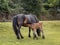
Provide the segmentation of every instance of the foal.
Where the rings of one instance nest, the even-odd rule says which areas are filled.
[[[37,29],[39,28],[42,33],[42,38],[44,39],[45,38],[44,33],[42,27],[42,23],[40,22],[36,23],[30,24],[26,24],[26,26],[31,28],[33,32],[33,38],[37,38],[38,40],[38,36],[36,30]]]

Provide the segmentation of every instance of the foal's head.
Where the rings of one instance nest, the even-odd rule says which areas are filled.
[[[26,25],[27,21],[27,18],[25,18],[24,22]]]

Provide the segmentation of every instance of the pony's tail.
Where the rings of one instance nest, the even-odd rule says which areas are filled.
[[[17,19],[15,18],[13,18],[13,29],[17,37],[18,38],[19,38],[18,31],[16,25],[17,27]]]

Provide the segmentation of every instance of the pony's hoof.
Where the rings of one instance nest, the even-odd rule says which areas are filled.
[[[31,36],[27,36],[30,38],[31,38]]]
[[[41,37],[44,39],[45,39],[45,36]]]
[[[18,40],[21,38],[17,37]]]
[[[23,39],[24,39],[24,37],[20,37]]]
[[[38,34],[38,36],[41,36],[41,34]]]

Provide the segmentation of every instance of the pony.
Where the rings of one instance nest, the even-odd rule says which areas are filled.
[[[36,30],[39,28],[42,33],[42,38],[45,39],[45,38],[42,26],[42,22],[38,21],[40,22],[29,24],[27,24],[27,17],[24,22],[25,25],[22,26],[30,27],[32,29],[33,33],[33,39],[36,39],[34,38],[38,39],[38,36]]]
[[[42,33],[42,38],[45,39],[44,32],[43,33],[42,23],[41,22],[30,24],[26,24],[26,20],[25,19],[25,23],[24,21],[25,25],[23,26],[30,27],[32,29],[33,33],[33,39],[36,39],[34,38],[38,39],[38,36],[36,30],[39,28]]]
[[[13,17],[13,22],[12,23],[13,29],[17,38],[18,39],[23,38],[21,39],[25,38],[23,37],[20,30],[21,26],[24,26],[24,24],[30,24],[36,23],[39,22],[39,21],[35,15],[29,14],[25,15],[27,14],[17,14],[17,15]],[[40,29],[38,28],[36,32],[37,32],[38,36],[40,36]],[[29,32],[28,36],[31,37],[30,33],[31,31],[31,27],[29,27]],[[25,23],[25,19],[27,18],[27,22]]]

